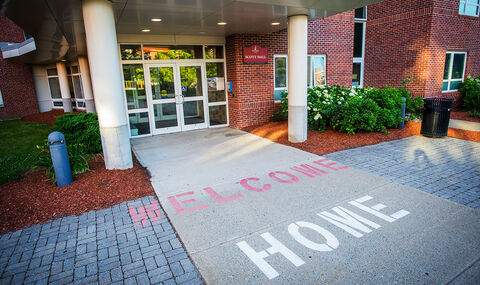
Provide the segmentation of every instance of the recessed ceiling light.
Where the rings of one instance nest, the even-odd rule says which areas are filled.
[[[140,31],[145,32],[150,32],[150,29],[143,29]]]
[[[281,24],[278,22],[272,22],[271,25],[273,26],[277,26]]]
[[[151,21],[154,22],[160,22],[163,20],[160,18],[152,18]]]
[[[66,62],[66,60],[64,59],[60,60],[63,62]]]
[[[228,24],[225,22],[218,22],[217,25],[223,26]]]
[[[200,31],[199,34],[205,34],[205,32],[204,31]]]

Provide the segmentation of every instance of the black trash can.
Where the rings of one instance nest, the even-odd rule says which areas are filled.
[[[421,130],[421,134],[427,137],[433,137],[435,138],[444,137],[447,135],[450,116],[450,112],[453,105],[453,99],[449,98],[424,98],[424,108],[422,120]]]

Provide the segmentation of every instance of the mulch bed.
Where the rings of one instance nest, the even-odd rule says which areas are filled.
[[[107,171],[104,166],[104,162],[101,156],[97,156],[90,163],[91,171],[77,176],[72,184],[63,188],[58,188],[46,176],[44,170],[38,169],[30,172],[21,179],[0,186],[0,233],[16,230],[35,224],[43,223],[49,220],[70,215],[77,215],[85,212],[109,207],[122,202],[155,194],[149,181],[149,177],[145,169],[135,160],[133,168],[126,170],[115,170]]]
[[[454,119],[469,121],[474,122],[479,122],[480,124],[480,117],[474,117],[469,115],[468,112],[460,111],[452,111],[451,114],[451,118]]]
[[[43,124],[54,125],[56,118],[57,117],[65,114],[63,110],[57,109],[56,109],[46,112],[29,115],[22,117],[22,120],[27,122],[38,123]]]
[[[298,148],[316,154],[321,155],[347,149],[380,143],[381,142],[395,140],[420,134],[421,122],[409,121],[406,125],[404,129],[392,129],[387,133],[359,133],[352,135],[331,130],[327,130],[322,132],[316,131],[308,131],[308,138],[306,142],[300,143],[290,143],[288,140],[288,127],[287,122],[273,122],[258,126],[245,128],[244,130],[251,133],[268,139],[272,141]],[[454,129],[449,129],[448,136],[473,141],[480,142],[480,132],[469,131]]]

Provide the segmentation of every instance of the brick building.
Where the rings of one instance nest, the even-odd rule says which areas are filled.
[[[287,89],[286,78],[275,67],[286,64],[287,46],[287,32],[285,30],[275,33],[258,35],[246,34],[236,34],[226,37],[226,55],[227,77],[233,84],[233,91],[229,96],[229,106],[230,126],[238,128],[264,123],[269,121],[275,109],[275,101],[281,98],[280,94]],[[349,86],[351,85],[351,79],[353,44],[353,12],[347,12],[333,16],[310,21],[308,25],[308,39],[309,71],[312,76],[315,72],[324,73],[320,76],[326,79],[327,84]],[[268,49],[268,64],[249,64],[243,63],[243,48],[256,44]],[[317,82],[309,75],[308,85],[312,86],[325,83],[324,81]],[[311,64],[316,61],[311,59],[317,59],[318,65]]]
[[[32,76],[31,67],[24,63],[17,61],[3,58],[0,52],[0,119],[4,119],[15,118],[38,112],[35,91]],[[7,18],[0,15],[0,42],[22,42],[24,39],[24,34],[21,28]]]
[[[451,96],[458,99],[458,85],[467,75],[476,76],[480,75],[480,35],[479,0],[410,0],[400,1],[386,0],[378,3],[368,6],[368,18],[366,27],[365,48],[365,86],[400,86],[403,80],[407,82],[406,86],[414,95],[427,97],[432,96]]]
[[[97,111],[104,141],[107,168],[125,168],[131,165],[129,138],[197,129],[229,126],[241,128],[269,121],[283,92],[289,92],[289,139],[293,142],[305,141],[307,133],[306,86],[330,85],[359,86],[400,86],[403,81],[416,96],[446,95],[458,97],[458,86],[467,74],[478,75],[480,71],[480,53],[479,0],[404,0],[348,0],[301,2],[284,0],[274,5],[266,0],[252,2],[234,1],[232,5],[223,6],[214,1],[205,7],[190,3],[180,6],[174,2],[166,4],[131,0],[126,6],[106,0],[53,0],[49,2],[19,0],[8,2],[2,11],[37,41],[38,47],[29,56],[1,61],[1,89],[5,106],[0,108],[0,117],[20,116],[37,110],[32,86],[36,89],[38,107],[41,112],[53,109]],[[24,33],[18,28],[9,28],[12,22],[2,17],[1,41],[21,41]]]

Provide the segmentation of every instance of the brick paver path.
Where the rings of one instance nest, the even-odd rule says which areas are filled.
[[[452,138],[431,139],[419,136],[372,145],[338,152],[326,155],[330,159],[389,178],[394,181],[450,200],[465,205],[475,208],[480,208],[480,143],[471,142]]]
[[[0,284],[49,284],[109,284],[113,283],[136,284],[178,284],[182,283],[195,284],[202,284],[201,278],[164,214],[158,206],[158,200],[152,196],[123,203],[110,208],[86,213],[79,216],[71,216],[54,220],[48,223],[5,234],[0,236]]]

